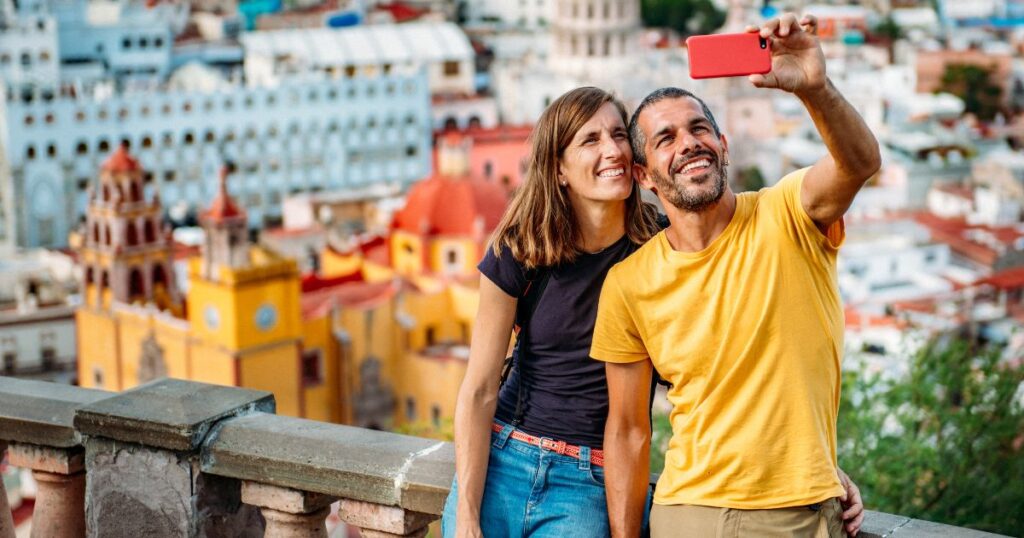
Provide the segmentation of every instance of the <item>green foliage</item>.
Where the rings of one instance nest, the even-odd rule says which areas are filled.
[[[1024,407],[1024,364],[1002,361],[997,350],[973,350],[963,342],[930,345],[912,359],[907,376],[895,380],[848,371],[844,374],[839,426],[839,464],[861,488],[867,508],[943,523],[1020,536],[1024,526]]]
[[[878,36],[886,39],[890,41],[894,41],[904,37],[904,32],[902,28],[893,18],[890,14],[883,19],[872,29],[872,33]]]
[[[991,81],[994,70],[994,66],[989,68],[968,64],[948,64],[941,80],[940,90],[956,95],[964,100],[966,111],[975,114],[980,120],[992,120],[1001,108],[1002,88]]]
[[[650,448],[650,472],[659,474],[663,471],[665,455],[668,449],[670,440],[672,436],[672,431],[667,412],[655,409],[652,415],[652,438]]]
[[[395,433],[444,441],[454,441],[454,428],[452,419],[447,418],[441,420],[436,424],[426,421],[420,421],[402,424],[394,428]]]
[[[766,186],[764,177],[759,168],[755,166],[750,166],[740,170],[736,178],[737,182],[738,192],[753,191],[758,191]]]
[[[726,19],[726,13],[716,7],[712,0],[641,0],[641,15],[645,26],[652,27],[665,27],[670,28],[685,36],[712,33],[723,25]]]

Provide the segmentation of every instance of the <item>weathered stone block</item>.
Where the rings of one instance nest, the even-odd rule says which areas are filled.
[[[413,437],[294,418],[258,413],[225,421],[203,448],[202,468],[205,472],[388,506],[398,506],[414,512],[440,515],[454,472],[454,451],[451,444]]]
[[[277,511],[295,514],[305,514],[317,511],[333,503],[336,498],[322,494],[302,491],[254,482],[242,481],[241,492],[242,502],[263,508],[269,508]]]
[[[340,504],[338,516],[345,523],[364,529],[404,536],[426,528],[437,516],[408,511],[398,507],[386,506],[347,499],[343,499]]]
[[[11,443],[9,450],[9,464],[13,466],[52,473],[65,475],[77,473],[84,470],[84,451],[81,447],[67,448],[54,448],[22,443]]]
[[[74,426],[80,433],[170,450],[187,451],[195,450],[217,422],[226,418],[256,411],[275,412],[274,396],[269,392],[205,384],[174,379],[162,379],[124,392],[112,397],[78,409],[74,419]]]
[[[73,420],[77,408],[108,398],[115,393],[105,391],[45,382],[24,380],[0,376],[0,439],[43,446],[62,447],[72,447],[80,444],[80,437],[73,427]]]
[[[185,537],[227,537],[262,536],[263,523],[257,509],[241,503],[239,481],[201,474],[193,456],[98,438],[89,438],[86,443],[86,462],[89,472],[86,493],[86,517],[88,537],[176,536]]]

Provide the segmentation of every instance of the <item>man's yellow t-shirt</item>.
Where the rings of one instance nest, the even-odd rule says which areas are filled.
[[[670,390],[672,437],[654,499],[659,505],[688,504],[745,509],[765,509],[807,505],[843,494],[836,472],[836,424],[840,395],[840,364],[844,324],[842,308],[836,281],[836,255],[846,233],[840,220],[823,235],[800,204],[800,188],[806,169],[789,174],[773,187],[738,195],[735,214],[723,233],[702,252],[675,252],[663,232],[610,270],[603,287],[590,355],[601,361],[625,363],[651,359],[661,376],[673,384]]]

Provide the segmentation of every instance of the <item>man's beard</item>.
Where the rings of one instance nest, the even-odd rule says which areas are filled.
[[[689,185],[678,184],[672,177],[667,177],[657,170],[651,170],[651,174],[659,193],[670,203],[677,208],[690,212],[703,212],[719,201],[725,192],[727,176],[727,165],[722,164],[718,157],[709,153],[703,152],[697,155],[691,155],[679,160],[683,162],[691,160],[698,156],[703,156],[711,160],[711,165],[706,173],[693,179],[683,179],[689,183],[697,183],[701,188],[711,182],[711,189],[693,188]],[[676,169],[681,167],[674,164],[671,169]]]

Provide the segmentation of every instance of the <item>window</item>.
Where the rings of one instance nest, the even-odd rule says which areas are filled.
[[[302,381],[304,387],[314,386],[322,384],[324,380],[323,373],[323,363],[321,349],[311,349],[313,350],[304,351],[302,355]]]
[[[89,178],[79,178],[77,181],[77,186],[78,190],[83,192],[87,190],[90,182]]]
[[[159,48],[163,47],[164,42],[162,37],[155,37],[153,43],[154,47]]]
[[[175,171],[173,170],[168,170],[164,172],[164,181],[167,182],[174,182],[175,180]]]
[[[438,405],[435,404],[431,406],[431,420],[435,428],[440,427],[441,419],[441,411]]]
[[[79,141],[76,147],[76,153],[79,155],[84,155],[88,153],[88,144],[84,141]]]
[[[21,54],[21,62],[22,66],[26,68],[30,67],[32,62],[31,57],[29,53],[26,52]]]
[[[128,50],[126,49],[131,49],[132,45],[132,43],[131,39],[126,37],[122,41],[122,48]]]
[[[142,147],[147,149],[152,147],[152,138],[149,136],[144,136],[142,140]]]
[[[450,77],[459,75],[460,69],[459,62],[455,61],[444,61],[444,75]]]
[[[33,160],[36,156],[36,150],[34,146],[29,145],[26,150],[26,158],[29,160]]]
[[[105,139],[101,139],[97,147],[99,152],[103,153],[109,151],[110,147],[109,142]]]
[[[425,329],[425,337],[427,346],[431,346],[435,345],[436,341],[436,331],[435,327],[431,326],[427,326]]]
[[[56,350],[51,346],[42,347],[41,354],[42,367],[44,371],[51,371],[55,369],[56,365]]]
[[[9,376],[14,374],[17,360],[17,355],[15,351],[5,351],[3,354],[3,375],[7,375]]]
[[[56,147],[53,143],[47,145],[47,156],[50,158],[55,158],[57,153]]]
[[[97,366],[93,368],[93,385],[97,387],[103,387],[103,369]]]
[[[411,422],[417,420],[415,400],[411,397],[407,397],[405,401],[405,410],[406,420]]]
[[[416,156],[418,152],[416,146],[407,146],[406,151],[406,156],[410,158]]]

